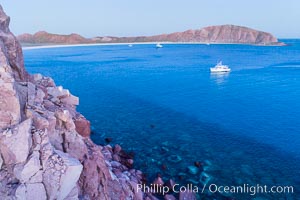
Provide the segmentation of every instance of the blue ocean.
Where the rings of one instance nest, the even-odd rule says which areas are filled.
[[[254,196],[243,194],[236,195],[236,199],[300,199],[300,40],[284,40],[289,46],[214,45],[186,44],[163,44],[163,48],[156,49],[154,44],[134,45],[130,47],[126,45],[113,45],[70,47],[24,50],[26,68],[31,73],[41,73],[54,79],[57,85],[62,85],[80,98],[79,111],[92,122],[92,140],[99,144],[106,144],[105,138],[112,138],[111,145],[120,144],[124,150],[135,153],[134,166],[147,174],[150,183],[159,172],[166,180],[170,178],[182,184],[188,183],[201,184],[199,180],[200,172],[192,172],[195,161],[204,166],[213,183],[224,185],[260,184],[265,185],[294,186],[294,194],[258,194]],[[221,60],[231,68],[231,73],[210,73],[209,69]]]

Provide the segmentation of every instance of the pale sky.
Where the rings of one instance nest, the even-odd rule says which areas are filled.
[[[34,33],[40,30],[44,30],[53,33],[65,34],[78,33],[86,37],[103,36],[126,36],[149,35],[168,33],[190,29],[196,29],[211,25],[232,24],[246,26],[264,31],[269,32],[280,38],[300,38],[300,0],[250,0],[246,1],[242,0],[126,0],[79,0],[1,0],[1,4],[11,19],[10,29],[16,34],[27,33]]]

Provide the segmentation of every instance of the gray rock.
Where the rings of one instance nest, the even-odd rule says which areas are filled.
[[[8,165],[10,164],[14,164],[18,163],[25,162],[28,156],[31,145],[31,128],[32,120],[28,119],[23,122],[12,129],[10,129],[4,132],[0,137],[0,150],[3,157],[4,163]]]
[[[56,98],[61,98],[69,96],[70,94],[69,90],[63,89],[63,87],[61,86],[57,86],[59,87],[48,87],[47,89],[47,93],[53,97]]]
[[[39,157],[40,155],[38,151],[33,151],[33,152],[30,156],[27,162],[24,166],[16,165],[14,169],[14,173],[17,178],[21,181],[21,183],[29,182],[29,181],[41,168],[40,161]]]
[[[67,96],[61,99],[61,103],[62,101],[64,104],[71,105],[75,105],[73,106],[79,105],[79,98],[73,95],[69,95],[71,96]]]
[[[47,167],[43,176],[43,180],[49,199],[54,199],[63,200],[71,191],[76,185],[82,170],[82,166],[79,161],[75,159],[70,157],[69,155],[55,149],[55,153],[48,161]]]

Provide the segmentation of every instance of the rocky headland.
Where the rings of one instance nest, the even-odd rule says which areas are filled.
[[[240,44],[263,45],[276,45],[281,46],[286,44],[278,41],[278,39],[271,34],[266,32],[260,31],[245,27],[232,25],[221,25],[219,26],[211,26],[200,29],[194,30],[189,30],[182,32],[177,32],[169,34],[164,34],[152,36],[123,37],[118,37],[110,36],[89,38],[85,38],[77,34],[63,35],[53,34],[43,31],[38,32],[32,35],[27,33],[20,35],[16,38],[22,43],[20,44],[29,46],[32,45],[65,44],[86,44],[109,43],[135,43],[158,42],[185,43],[201,43],[224,44]]]
[[[89,43],[93,42],[91,40],[77,34],[64,35],[54,34],[48,33],[44,31],[40,31],[36,33],[32,35],[33,34],[24,34],[20,35],[17,37],[18,39],[21,43],[30,44],[78,44]]]
[[[151,200],[158,199],[150,193],[144,193],[137,190],[137,184],[147,183],[142,172],[133,168],[133,156],[125,152],[119,145],[111,146],[99,146],[93,143],[90,138],[90,122],[82,115],[76,111],[76,107],[79,103],[79,99],[61,86],[56,86],[53,80],[40,74],[31,75],[25,71],[22,50],[17,38],[9,31],[9,24],[10,18],[5,14],[0,5],[0,199],[10,200],[21,199],[28,199],[73,200],[77,199],[94,200],[140,200],[144,199]],[[195,194],[186,192],[179,195],[179,199],[195,199]],[[167,195],[168,199],[174,199],[172,195]],[[161,183],[159,178],[156,182]]]

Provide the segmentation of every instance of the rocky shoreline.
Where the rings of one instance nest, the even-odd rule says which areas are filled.
[[[147,182],[142,172],[133,168],[133,155],[127,153],[118,145],[111,147],[110,145],[102,146],[94,144],[90,138],[90,123],[86,118],[76,111],[76,107],[79,103],[79,99],[61,86],[56,86],[52,78],[37,74],[31,75],[26,72],[23,59],[22,49],[16,38],[9,30],[9,18],[0,7],[0,111],[0,199],[101,199],[133,199],[137,200],[144,199],[153,200],[158,199],[150,192],[143,192],[138,190],[138,184],[143,184]],[[195,194],[188,192],[181,192],[178,199],[196,199]],[[153,184],[164,184],[159,176]],[[164,199],[176,199],[171,195],[165,195]]]

